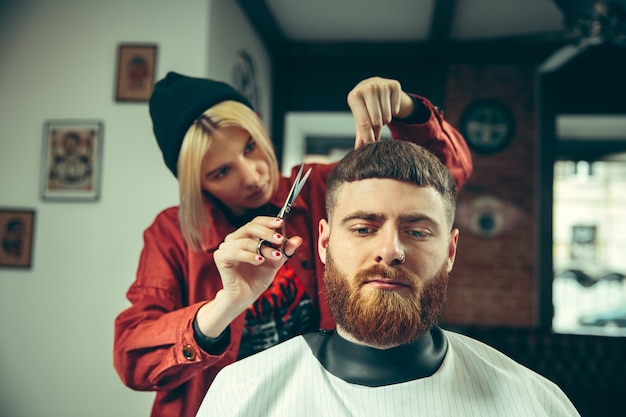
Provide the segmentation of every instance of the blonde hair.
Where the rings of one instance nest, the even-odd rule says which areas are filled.
[[[199,251],[208,228],[208,215],[205,211],[201,179],[202,171],[202,162],[212,143],[214,131],[224,127],[240,127],[249,133],[269,163],[270,173],[270,184],[276,184],[279,174],[277,161],[272,143],[259,117],[252,109],[241,103],[234,101],[224,101],[213,106],[204,112],[190,127],[184,136],[177,165],[180,204],[179,211],[179,218],[182,234],[185,241],[192,250]]]

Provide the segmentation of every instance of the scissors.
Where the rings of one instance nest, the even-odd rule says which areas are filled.
[[[306,173],[302,176],[304,166],[304,162],[303,162],[296,177],[284,204],[277,215],[277,217],[283,220],[282,229],[282,233],[284,240],[281,247],[279,248],[274,247],[271,243],[263,239],[260,240],[257,246],[257,253],[262,256],[261,252],[262,246],[268,246],[277,249],[287,258],[291,258],[293,254],[288,256],[285,252],[285,247],[288,239],[286,233],[286,219],[291,210],[293,203],[299,194],[308,178],[311,172],[312,168],[309,168]]]

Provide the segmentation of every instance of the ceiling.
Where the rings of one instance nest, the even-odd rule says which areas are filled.
[[[626,0],[603,1],[599,0],[237,0],[271,53],[294,54],[303,53],[332,54],[334,50],[342,54],[376,46],[399,48],[404,53],[408,50],[423,54],[437,50],[441,53],[462,54],[480,50],[484,54],[508,54],[521,53],[525,49],[532,49],[541,54],[555,50],[574,37],[571,24],[583,12],[591,14],[595,3],[616,3],[622,12],[626,6]],[[494,44],[500,47],[493,49]]]
[[[385,0],[381,1],[363,0],[265,0],[280,29],[288,39],[299,41],[425,41],[448,38],[452,40],[476,40],[485,38],[536,35],[559,32],[563,26],[562,16],[556,5],[550,0],[460,0],[456,1],[438,0]]]

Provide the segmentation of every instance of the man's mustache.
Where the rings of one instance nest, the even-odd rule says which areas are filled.
[[[359,271],[354,278],[355,283],[360,286],[376,278],[380,278],[396,282],[407,285],[413,288],[416,288],[421,285],[421,281],[418,276],[400,266],[401,267],[390,267],[382,265],[375,265]]]

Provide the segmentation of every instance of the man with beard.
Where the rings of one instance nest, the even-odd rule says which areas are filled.
[[[325,294],[336,323],[336,329],[300,336],[224,368],[210,388],[197,416],[439,416],[575,416],[579,413],[556,385],[483,343],[436,326],[445,301],[449,273],[455,260],[459,230],[453,227],[456,204],[456,187],[451,174],[441,162],[425,149],[409,142],[382,141],[365,145],[344,157],[328,178],[326,200],[328,220],[320,220],[318,246],[320,259],[325,263]]]

